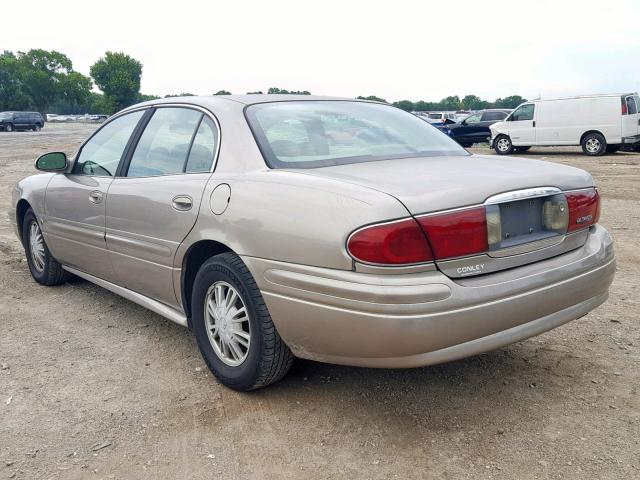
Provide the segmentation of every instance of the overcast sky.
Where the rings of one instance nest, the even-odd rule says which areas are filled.
[[[438,100],[447,95],[475,94],[488,100],[516,93],[529,98],[576,94],[640,90],[640,0],[527,0],[352,1],[348,0],[197,1],[185,0],[137,2],[133,0],[81,1],[7,1],[2,2],[0,29],[0,50],[25,51],[32,48],[55,49],[69,56],[76,70],[88,75],[90,65],[108,50],[125,52],[143,63],[142,93],[160,95],[185,92],[206,95],[225,89],[237,94],[276,87],[338,96],[377,95],[390,100]]]

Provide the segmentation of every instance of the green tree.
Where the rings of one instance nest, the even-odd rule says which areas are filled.
[[[392,105],[401,109],[409,112],[414,110],[414,103],[408,100],[403,100],[395,102]]]
[[[142,71],[142,63],[123,53],[107,51],[104,56],[91,66],[90,73],[99,89],[104,93],[105,99],[105,106],[113,109],[111,113],[131,105],[138,101],[140,93],[140,82]]]
[[[26,109],[34,109],[44,113],[53,104],[64,105],[67,110],[76,108],[82,104],[86,104],[90,97],[92,84],[89,78],[73,70],[71,62],[67,56],[59,52],[39,49],[33,49],[25,53],[21,52],[14,53],[7,51],[0,54],[0,108],[21,110]]]
[[[290,91],[285,89],[281,89],[276,87],[270,87],[267,92],[269,94],[289,94],[304,95],[308,95],[312,94],[310,92],[305,90],[303,91]]]
[[[179,94],[173,94],[165,95],[164,98],[182,97],[185,96],[195,96],[194,94],[190,93],[181,93]],[[159,98],[161,97],[156,97]]]
[[[58,103],[62,103],[71,109],[77,109],[78,107],[85,106],[90,102],[92,83],[91,79],[78,72],[71,71],[68,75],[61,77],[59,86],[60,90],[59,94]],[[88,114],[88,111],[83,112]]]
[[[13,109],[20,110],[29,108],[31,104],[31,99],[28,93],[25,91],[20,72],[20,66],[17,58],[11,51],[4,51],[0,56],[0,110],[8,110]]]
[[[224,90],[221,90],[217,92],[213,95],[231,95],[232,93],[228,91]]]
[[[247,94],[251,95],[252,94],[263,94],[263,92],[261,91],[255,91],[251,92],[247,92]]]
[[[388,103],[385,99],[375,96],[372,95],[368,96],[360,96],[356,97],[356,99],[363,100],[374,101],[384,103]]]
[[[526,99],[518,95],[513,95],[503,98],[499,98],[494,102],[495,108],[514,108],[522,103],[527,101]]]
[[[139,94],[137,102],[141,102],[155,100],[162,98],[162,97],[154,95],[146,94]]]

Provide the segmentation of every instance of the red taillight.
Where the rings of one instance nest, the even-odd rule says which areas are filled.
[[[628,110],[626,102],[626,98],[622,97],[621,102],[621,111],[622,115],[626,115],[628,114]]]
[[[349,252],[355,259],[368,263],[388,265],[395,265],[419,263],[433,261],[433,256],[424,234],[417,222],[413,218],[394,222],[366,227],[357,231],[349,238],[347,246]]]
[[[488,242],[486,216],[486,211],[484,207],[478,207],[465,210],[419,217],[418,221],[427,235],[436,259],[440,260],[446,258],[456,257],[480,253],[488,251]]]
[[[567,232],[575,231],[592,225],[598,222],[600,213],[600,198],[597,189],[589,189],[579,191],[566,193],[567,202],[569,209],[569,223]]]

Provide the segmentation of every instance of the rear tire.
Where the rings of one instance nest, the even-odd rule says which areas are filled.
[[[532,146],[516,146],[518,147],[514,147],[515,152],[517,153],[524,152],[528,151],[531,147]]]
[[[278,334],[260,291],[245,264],[236,254],[228,252],[212,257],[201,266],[196,276],[192,294],[192,326],[202,355],[208,367],[221,383],[234,390],[247,391],[264,387],[281,379],[290,369],[294,356]]]
[[[11,124],[6,124],[5,127],[5,131],[8,132],[13,132],[14,130],[14,126]]]
[[[507,135],[499,135],[494,141],[494,148],[497,154],[501,155],[505,155],[510,154],[514,151],[514,147],[510,139]]]
[[[43,285],[50,286],[61,284],[68,280],[71,274],[64,270],[61,265],[51,254],[46,244],[39,224],[33,210],[29,208],[24,217],[22,228],[22,239],[30,272],[35,281]]]
[[[605,138],[601,134],[594,132],[585,134],[581,142],[582,151],[585,155],[592,156],[600,156],[606,153],[607,148],[607,144]]]
[[[33,131],[35,132],[39,132],[41,129],[42,128],[41,125],[37,124],[35,126],[34,124]]]

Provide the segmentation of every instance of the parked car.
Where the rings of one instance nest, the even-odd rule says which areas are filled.
[[[193,330],[206,364],[222,383],[239,391],[263,387],[283,377],[296,356],[325,362],[372,367],[416,367],[462,358],[528,338],[584,315],[605,301],[616,269],[612,238],[598,222],[600,198],[592,177],[583,170],[559,164],[518,158],[508,165],[498,157],[473,155],[417,117],[389,105],[324,97],[285,95],[245,95],[162,99],[133,106],[109,118],[70,158],[59,152],[46,153],[35,161],[42,173],[19,181],[14,190],[10,217],[23,244],[30,273],[39,284],[55,286],[74,273]]]
[[[427,112],[426,117],[430,123],[439,123],[443,122],[447,119],[456,122],[456,114],[452,112]]]
[[[536,146],[580,145],[585,155],[596,156],[615,152],[623,146],[632,149],[640,143],[640,98],[637,93],[620,94],[593,95],[547,100],[537,100],[524,103],[502,122],[491,125],[491,145],[498,154],[506,154]]]
[[[41,114],[37,112],[17,112],[10,111],[6,112],[0,112],[0,130],[8,132],[23,130],[27,130],[40,131],[44,125],[44,120]]]
[[[512,110],[502,109],[489,109],[480,111],[468,116],[461,121],[447,126],[447,133],[461,145],[464,147],[469,147],[476,143],[487,142],[491,134],[489,127],[496,122],[504,120]]]

